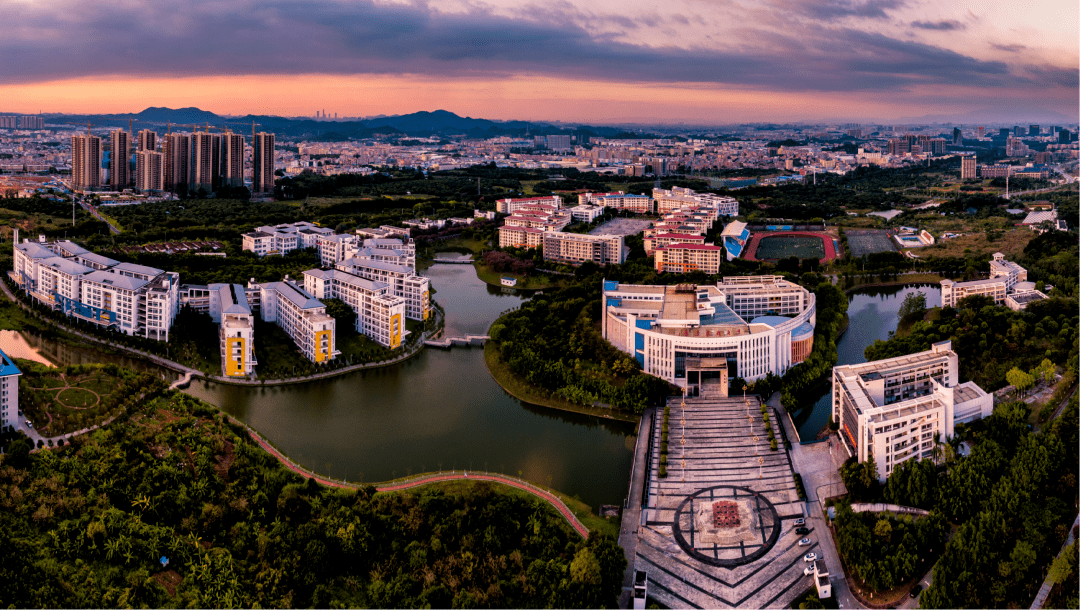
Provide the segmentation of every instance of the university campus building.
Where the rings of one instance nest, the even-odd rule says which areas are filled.
[[[222,375],[228,377],[244,377],[251,376],[257,363],[254,353],[254,317],[244,286],[237,284],[218,284],[207,285],[209,300],[208,312],[214,322],[219,323],[219,334],[222,370]]]
[[[290,279],[256,285],[260,292],[260,314],[263,321],[275,323],[288,334],[302,354],[311,361],[318,364],[332,360],[341,353],[336,349],[336,322],[334,318],[326,314],[325,305]]]
[[[19,376],[21,372],[9,357],[0,350],[0,432],[7,432],[18,427],[18,412],[19,408],[18,391]]]
[[[832,419],[839,422],[841,443],[849,455],[863,463],[873,457],[879,480],[884,480],[901,463],[910,459],[932,458],[936,433],[941,441],[954,434],[954,424],[970,422],[993,414],[993,398],[972,382],[958,383],[958,355],[952,350],[950,340],[933,344],[931,350],[909,355],[859,364],[838,366],[833,368]]]
[[[1034,284],[1027,281],[1027,271],[1017,263],[1005,260],[1003,253],[994,253],[990,265],[990,277],[986,279],[962,282],[947,280],[941,280],[942,298],[942,307],[955,307],[960,300],[968,296],[981,295],[993,299],[996,305],[1004,305],[1014,310],[1024,309],[1032,302],[1048,298],[1045,294],[1035,289]]]
[[[806,358],[812,350],[816,315],[815,296],[805,289],[778,276],[725,277],[715,285],[631,285],[605,280],[602,293],[602,329],[604,338],[636,359],[644,371],[686,389],[691,396],[697,394],[703,385],[719,375],[753,381],[772,373],[779,376]]]
[[[179,304],[179,274],[150,267],[121,262],[93,253],[70,241],[46,242],[43,236],[35,243],[28,239],[19,244],[17,230],[15,236],[13,269],[9,275],[17,285],[35,300],[78,320],[131,335],[167,341]]]
[[[350,307],[356,315],[355,327],[358,332],[385,347],[392,349],[400,347],[403,338],[410,333],[405,330],[406,302],[404,298],[392,295],[388,284],[363,278],[340,270],[326,270],[313,269],[304,272],[304,288],[318,299],[339,298]]]
[[[416,273],[413,268],[372,258],[352,257],[338,264],[336,269],[369,280],[385,284],[389,287],[389,294],[405,300],[405,318],[424,322],[430,315],[430,279]]]

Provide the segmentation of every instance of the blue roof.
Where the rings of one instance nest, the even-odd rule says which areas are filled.
[[[790,334],[793,341],[805,338],[806,336],[813,335],[814,331],[814,327],[810,323],[804,322]]]
[[[0,377],[4,377],[14,375],[21,375],[21,371],[17,368],[11,359],[6,356],[1,350],[0,352]]]
[[[791,318],[780,316],[770,316],[759,316],[751,321],[752,324],[765,324],[771,327],[775,327],[787,322],[791,321]]]
[[[744,320],[724,303],[712,303],[713,307],[717,310],[715,314],[703,315],[699,317],[699,323],[704,326],[711,325],[744,324]]]

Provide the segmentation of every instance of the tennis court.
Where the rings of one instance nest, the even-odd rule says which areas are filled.
[[[822,238],[815,236],[772,235],[761,238],[754,256],[759,260],[777,260],[793,256],[802,259],[811,258],[819,260],[825,258],[825,250]]]
[[[847,230],[846,235],[849,249],[852,257],[859,257],[867,254],[881,252],[892,252],[897,250],[886,231],[874,230]]]

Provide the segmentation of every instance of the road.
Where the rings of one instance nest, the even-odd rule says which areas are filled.
[[[640,419],[628,497],[623,510],[619,540],[620,545],[628,562],[619,599],[619,608],[625,608],[632,606],[633,581],[641,521],[641,501],[648,462],[647,449],[652,419],[655,415],[656,408],[650,407],[645,410]]]
[[[80,199],[80,206],[97,219],[107,224],[111,232],[118,235],[121,231],[99,213],[96,207]]]
[[[793,469],[802,476],[807,497],[803,508],[808,527],[812,529],[819,544],[817,551],[828,567],[834,595],[840,608],[850,609],[862,607],[850,591],[839,555],[818,495],[820,488],[825,488],[828,497],[846,492],[842,487],[834,493],[828,490],[834,490],[839,477],[839,467],[847,457],[840,448],[830,448],[829,443],[800,444],[795,429],[779,403],[780,393],[776,392],[766,403],[780,414],[779,419],[792,443],[790,455]]]

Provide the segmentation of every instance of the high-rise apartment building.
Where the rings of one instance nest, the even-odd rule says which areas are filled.
[[[218,171],[214,152],[217,136],[207,132],[196,132],[191,135],[191,168],[189,178],[190,189],[196,191],[203,189],[207,192],[213,192]],[[220,146],[218,146],[218,155],[220,155]]]
[[[1041,128],[1040,125],[1034,124],[1029,126],[1029,131],[1028,135],[1032,136],[1036,136],[1040,135]]]
[[[971,156],[966,156],[961,159],[961,179],[965,180],[977,178],[977,158],[973,155]]]
[[[109,183],[112,188],[117,191],[129,188],[131,183],[130,162],[130,134],[124,130],[118,129],[111,132],[111,149]]]
[[[164,190],[164,155],[151,149],[137,151],[136,156],[136,188],[141,191],[159,191]]]
[[[955,145],[962,145],[963,142],[962,137],[962,132],[960,128],[954,128],[952,134],[952,143]]]
[[[72,136],[72,185],[75,190],[98,188],[102,185],[101,174],[102,148],[101,138],[89,134]]]
[[[137,151],[149,150],[154,152],[157,148],[157,134],[153,130],[145,129],[138,132]]]
[[[260,132],[255,137],[253,144],[253,165],[252,192],[262,193],[273,192],[275,179],[274,172],[274,134]]]
[[[190,171],[191,143],[191,135],[184,133],[175,133],[165,136],[164,159],[164,183],[165,189],[175,192],[184,191],[188,189]]]
[[[222,186],[237,187],[242,187],[244,183],[244,137],[240,134],[228,132],[221,136],[221,148],[220,181]]]

